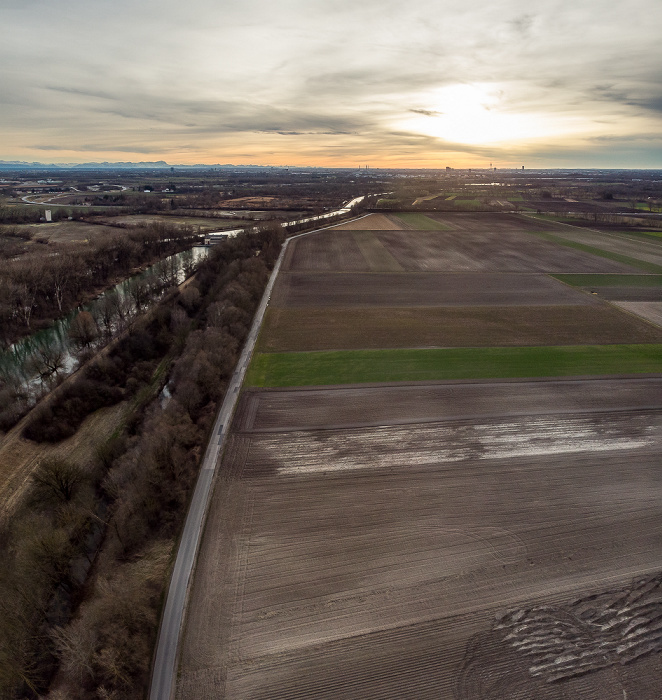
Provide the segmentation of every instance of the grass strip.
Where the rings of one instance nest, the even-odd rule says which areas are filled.
[[[643,270],[647,272],[658,274],[662,273],[662,266],[652,263],[609,251],[573,241],[541,231],[532,231],[531,233],[546,240],[568,247],[629,265]]]
[[[662,275],[624,274],[585,274],[577,273],[575,274],[552,274],[551,277],[574,287],[657,287],[662,286]]]
[[[412,212],[405,212],[394,215],[406,224],[413,226],[415,230],[451,230],[450,227],[423,214]]]
[[[662,372],[662,344],[621,345],[601,345],[494,348],[403,349],[257,354],[249,368],[245,382],[247,386],[272,387],[346,384],[372,382],[423,381],[458,379],[545,377],[655,373]]]

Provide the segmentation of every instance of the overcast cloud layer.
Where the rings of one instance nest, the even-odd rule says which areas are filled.
[[[85,0],[0,0],[3,34],[0,46],[0,159],[68,162],[164,159],[172,163],[240,163],[404,167],[526,166],[531,167],[662,167],[662,2],[658,0],[475,0],[463,3],[450,0],[209,0]]]

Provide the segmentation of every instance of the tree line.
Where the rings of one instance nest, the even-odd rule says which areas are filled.
[[[130,699],[144,697],[172,551],[182,524],[206,439],[282,242],[282,231],[273,228],[227,240],[215,247],[185,288],[172,290],[113,350],[91,361],[64,393],[35,415],[41,426],[31,437],[59,427],[113,401],[124,401],[127,408],[124,423],[111,439],[97,446],[96,457],[89,465],[47,460],[36,468],[30,494],[18,515],[0,531],[0,551],[5,559],[0,575],[0,697],[38,697],[50,690],[52,700]],[[170,396],[167,402],[158,394],[166,378]],[[87,407],[81,404],[89,394],[99,397]]]
[[[137,267],[176,252],[191,244],[192,228],[156,223],[134,228],[71,252],[54,250],[53,255],[25,256],[15,260],[0,261],[0,326],[2,333],[0,341],[6,345],[61,316],[77,306],[93,293],[109,285],[112,281],[126,277]]]

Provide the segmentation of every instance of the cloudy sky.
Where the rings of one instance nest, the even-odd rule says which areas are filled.
[[[485,166],[662,168],[662,0],[187,0],[0,0],[3,33],[0,45],[0,159],[60,162],[165,160],[171,163],[212,163],[397,167],[481,167]]]

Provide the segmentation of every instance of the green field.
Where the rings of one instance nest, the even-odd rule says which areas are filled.
[[[425,215],[420,213],[409,212],[395,214],[397,217],[406,224],[411,226],[416,230],[451,230],[448,226]]]
[[[245,382],[246,386],[269,387],[329,385],[373,382],[428,381],[438,380],[633,374],[662,372],[662,344],[627,345],[599,345],[538,347],[434,349],[406,349],[256,354],[249,368]]]
[[[655,287],[662,286],[662,275],[630,274],[553,274],[549,276],[574,287]]]

